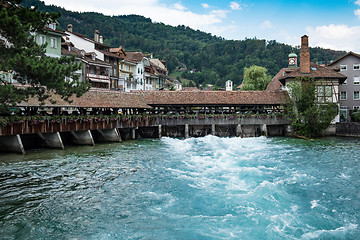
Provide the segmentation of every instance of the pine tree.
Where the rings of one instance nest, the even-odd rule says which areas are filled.
[[[57,13],[49,13],[41,12],[36,8],[20,7],[21,0],[0,0],[0,72],[10,72],[16,80],[24,85],[19,87],[11,84],[2,78],[0,80],[0,112],[4,112],[8,107],[22,101],[26,101],[30,97],[36,97],[42,102],[46,99],[51,99],[51,95],[58,94],[65,100],[69,101],[69,98],[74,95],[80,96],[89,89],[85,82],[79,82],[75,73],[76,70],[80,69],[80,65],[75,62],[75,58],[64,57],[58,58],[52,58],[45,55],[45,45],[39,46],[33,37],[34,33],[44,33],[46,24],[53,23],[61,15]],[[74,81],[66,81],[65,77],[70,77]]]

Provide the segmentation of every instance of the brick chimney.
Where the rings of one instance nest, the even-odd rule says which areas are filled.
[[[96,30],[94,32],[94,40],[95,42],[99,42],[99,32],[100,31]]]
[[[309,36],[305,35],[301,37],[301,42],[300,59],[300,72],[303,74],[310,74],[310,54],[308,46],[308,37]]]
[[[73,30],[73,25],[72,24],[68,24],[67,26],[68,32],[72,32]]]

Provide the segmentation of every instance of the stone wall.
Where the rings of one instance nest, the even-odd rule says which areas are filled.
[[[337,123],[336,126],[336,136],[345,136],[356,137],[360,137],[360,123],[356,122],[352,122],[350,123]]]

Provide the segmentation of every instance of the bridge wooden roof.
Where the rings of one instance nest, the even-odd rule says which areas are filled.
[[[287,100],[287,93],[280,91],[281,92],[275,91],[141,91],[139,92],[143,97],[147,104],[153,106],[158,105],[214,105],[218,106],[243,105],[279,105],[284,104]]]
[[[61,99],[60,96],[53,95],[51,98],[57,102],[52,104],[49,100],[45,101],[44,106],[53,107],[70,107],[93,108],[97,107],[102,108],[128,108],[147,109],[152,107],[147,105],[141,95],[134,93],[126,93],[117,91],[103,90],[90,90],[78,98],[74,97],[70,98],[74,102],[69,103]],[[22,107],[31,106],[40,106],[40,102],[35,98],[30,98],[27,102],[23,102],[17,105]]]
[[[129,93],[107,90],[98,90],[92,89],[79,98],[74,97],[70,99],[74,102],[70,103],[63,100],[58,96],[55,95],[51,98],[57,102],[53,103],[48,100],[42,106],[54,107],[58,107],[103,108],[126,108],[149,109],[155,106],[177,105],[202,106],[227,106],[250,105],[280,105],[286,103],[288,96],[284,91],[136,91]],[[41,105],[39,101],[35,98],[32,98],[27,101],[19,104],[17,106],[26,107],[37,107]]]

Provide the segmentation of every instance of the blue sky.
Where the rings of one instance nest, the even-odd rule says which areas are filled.
[[[255,37],[259,39],[274,40],[295,46],[300,44],[300,37],[306,33],[309,37],[310,46],[317,46],[339,50],[354,51],[360,53],[360,0],[315,0],[311,1],[305,0],[283,0],[279,1],[273,0],[243,0],[239,1],[231,0],[227,1],[209,0],[183,0],[179,1],[173,0],[73,0],[45,0],[45,4],[53,4],[75,11],[95,11],[110,15],[139,14],[150,18],[155,22],[162,22],[173,26],[184,25],[220,36],[229,39],[242,39]]]

